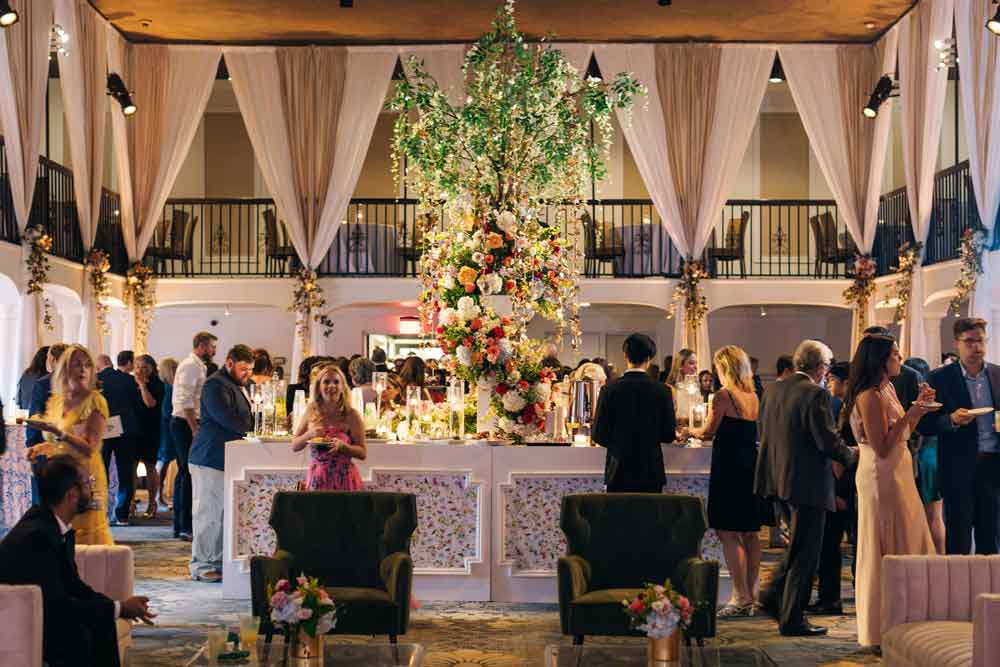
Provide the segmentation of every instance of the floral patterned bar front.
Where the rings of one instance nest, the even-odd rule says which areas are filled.
[[[367,460],[358,464],[367,489],[411,492],[417,496],[418,527],[410,547],[415,566],[414,595],[420,600],[476,600],[551,602],[556,600],[556,560],[566,549],[559,523],[560,500],[565,494],[603,491],[604,450],[600,448],[570,447],[497,446],[479,440],[462,445],[369,443]],[[293,453],[287,442],[237,442],[226,445],[226,530],[223,591],[226,598],[249,598],[249,558],[256,554],[271,554],[275,547],[275,536],[268,523],[272,499],[278,490],[294,490],[303,479],[308,460],[302,453]],[[711,448],[695,449],[664,446],[669,492],[706,496]],[[721,560],[721,551],[714,533],[710,530],[703,543],[704,557]]]

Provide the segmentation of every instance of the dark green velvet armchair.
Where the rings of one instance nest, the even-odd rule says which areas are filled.
[[[277,550],[272,557],[256,556],[251,559],[252,612],[261,618],[261,630],[269,643],[276,630],[270,622],[267,586],[283,578],[293,579],[301,574],[317,578],[338,605],[338,621],[332,633],[387,635],[392,643],[408,629],[413,568],[409,552],[410,538],[417,525],[416,499],[413,494],[382,492],[305,491],[276,493],[269,521],[277,536]]]
[[[567,555],[558,560],[558,584],[562,634],[574,636],[574,644],[582,644],[585,635],[621,636],[642,634],[629,628],[629,619],[623,610],[622,599],[633,599],[646,583],[662,583],[669,578],[676,590],[688,597],[695,609],[687,639],[696,638],[701,645],[704,638],[714,636],[719,572],[719,562],[701,560],[701,540],[708,526],[701,499],[690,496],[646,493],[571,494],[562,498],[561,527],[567,539]]]

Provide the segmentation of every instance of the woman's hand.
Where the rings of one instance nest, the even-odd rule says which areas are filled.
[[[917,402],[926,403],[931,403],[936,402],[936,390],[926,383],[921,383],[919,388],[920,390],[917,398]]]
[[[324,437],[325,432],[325,428],[320,424],[314,423],[306,430],[305,435],[307,440],[311,440]]]
[[[27,454],[30,461],[34,463],[37,457],[41,457],[50,458],[54,456],[58,453],[58,448],[54,443],[48,442],[42,442],[27,449]]]

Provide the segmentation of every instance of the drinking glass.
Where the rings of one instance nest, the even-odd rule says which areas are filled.
[[[219,655],[225,652],[228,635],[228,629],[224,628],[213,628],[208,631],[207,635],[206,656],[210,664],[217,662]]]
[[[257,641],[258,631],[260,624],[260,617],[249,615],[241,615],[239,618],[239,637],[241,650],[248,650],[253,651]]]
[[[388,378],[388,372],[377,372],[379,371],[373,373],[373,379],[372,384],[376,394],[376,413],[381,416],[381,403],[382,395],[387,386]]]

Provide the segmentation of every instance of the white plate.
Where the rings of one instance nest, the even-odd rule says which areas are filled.
[[[989,414],[994,412],[994,408],[987,407],[970,409],[968,411],[969,415],[979,416]]]
[[[941,408],[943,404],[939,402],[916,402],[920,407],[925,408],[931,410],[937,410]]]

